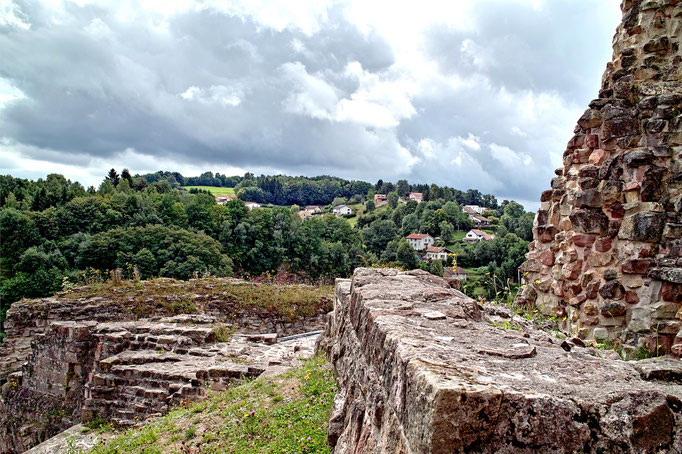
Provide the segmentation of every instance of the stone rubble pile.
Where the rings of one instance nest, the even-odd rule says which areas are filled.
[[[564,166],[558,170],[549,190],[543,192],[534,225],[534,238],[522,270],[528,285],[519,301],[566,319],[566,329],[583,339],[617,340],[633,347],[644,347],[653,352],[682,354],[681,310],[682,300],[682,49],[682,3],[678,0],[626,0],[622,2],[623,18],[614,38],[612,62],[607,65],[599,95],[580,118],[563,156]]]
[[[335,453],[536,453],[608,452],[657,453],[682,452],[682,368],[678,360],[649,360],[637,364],[601,358],[575,338],[570,343],[530,327],[514,324],[514,329],[503,329],[498,322],[509,311],[495,306],[479,307],[475,301],[449,286],[444,280],[421,271],[402,272],[388,269],[358,269],[351,280],[337,280],[334,308],[318,347],[328,355],[338,375],[339,389],[327,433]]]

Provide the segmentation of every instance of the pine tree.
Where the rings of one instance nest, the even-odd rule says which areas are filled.
[[[120,178],[118,174],[115,169],[112,168],[108,173],[106,179],[110,181],[114,187],[118,185],[120,181]]]

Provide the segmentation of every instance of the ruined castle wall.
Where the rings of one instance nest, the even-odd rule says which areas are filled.
[[[531,326],[522,317],[513,317],[506,308],[492,305],[478,306],[474,300],[453,289],[442,279],[422,271],[401,272],[395,269],[357,269],[352,280],[338,280],[334,308],[319,346],[327,354],[338,375],[339,388],[328,428],[328,438],[336,453],[480,453],[543,452],[551,453],[596,452],[644,453],[682,452],[682,385],[664,382],[663,378],[680,379],[682,371],[677,360],[650,359],[637,364],[598,358],[598,351],[571,345]]]
[[[622,3],[623,19],[614,37],[612,62],[607,65],[599,95],[580,118],[564,154],[564,164],[541,197],[541,205],[535,219],[534,238],[522,269],[528,284],[520,300],[565,319],[567,329],[584,339],[617,339],[633,346],[644,346],[653,351],[669,351],[673,344],[682,343],[679,337],[682,299],[682,66],[682,3],[678,0],[626,0]]]

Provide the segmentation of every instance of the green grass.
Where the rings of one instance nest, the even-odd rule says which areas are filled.
[[[365,208],[364,204],[360,203],[357,204],[349,205],[353,210],[354,214],[356,214],[356,216],[347,219],[347,220],[352,227],[355,227],[357,224],[359,216],[360,216],[365,213]]]
[[[279,376],[257,379],[229,389],[205,400],[175,409],[167,415],[152,421],[139,428],[109,434],[89,452],[94,454],[147,453],[212,453],[327,453],[326,430],[334,395],[337,390],[333,373],[323,357],[318,356],[307,361],[304,366]]]
[[[216,197],[221,196],[226,196],[235,195],[235,191],[234,188],[224,187],[202,186],[182,186],[181,188],[188,191],[191,189],[199,189],[208,191]]]

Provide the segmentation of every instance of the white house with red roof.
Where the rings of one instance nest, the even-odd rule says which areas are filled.
[[[486,218],[480,215],[476,210],[476,208],[480,208],[482,207],[474,206],[467,205],[463,207],[463,212],[467,214],[467,215],[473,222],[476,226],[480,226],[489,225],[490,221]]]
[[[493,240],[494,236],[484,231],[477,229],[472,229],[466,234],[462,241],[469,243],[475,243],[481,241],[488,241]]]
[[[431,246],[426,249],[426,253],[425,260],[447,260],[448,255],[450,251],[444,247]]]
[[[407,241],[413,249],[420,251],[427,249],[434,244],[435,240],[432,236],[428,234],[416,233],[412,233],[406,237]]]

